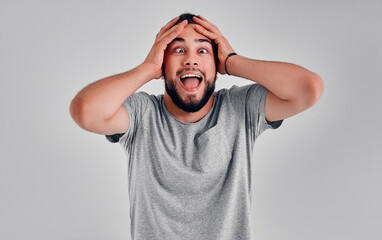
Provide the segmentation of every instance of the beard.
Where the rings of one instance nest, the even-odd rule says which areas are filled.
[[[165,89],[168,94],[171,98],[175,105],[179,107],[181,109],[186,112],[196,112],[203,108],[206,104],[214,92],[215,88],[216,76],[214,81],[210,81],[206,80],[206,86],[203,93],[202,98],[198,101],[194,95],[187,96],[187,102],[183,100],[180,96],[179,92],[177,90],[175,85],[175,81],[173,80],[168,81],[166,77],[165,78]]]

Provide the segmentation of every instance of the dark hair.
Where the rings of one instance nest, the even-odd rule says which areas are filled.
[[[200,17],[194,14],[190,13],[184,13],[179,16],[180,18],[174,25],[174,26],[183,21],[186,20],[188,21],[188,24],[196,24],[193,19],[194,16],[200,19]],[[212,46],[215,60],[216,68],[217,71],[218,69],[218,48],[215,42],[213,41],[211,41]]]
[[[175,24],[175,25],[185,20],[189,21],[188,22],[188,24],[196,24],[193,19],[193,17],[196,17],[200,19],[200,17],[194,14],[188,13],[184,13],[179,16],[180,18]]]

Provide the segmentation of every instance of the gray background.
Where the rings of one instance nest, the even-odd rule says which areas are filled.
[[[251,58],[295,63],[319,74],[324,79],[325,89],[322,98],[314,107],[285,121],[282,127],[275,131],[267,131],[258,139],[253,167],[254,178],[253,205],[254,233],[255,239],[273,240],[320,239],[382,239],[382,206],[381,120],[382,31],[382,1],[284,1],[280,0],[244,1],[98,1],[83,0],[53,1],[44,0],[24,1],[2,1],[0,11],[1,40],[0,51],[1,154],[0,171],[0,239],[9,240],[44,239],[130,239],[126,157],[120,145],[108,143],[105,137],[82,130],[72,120],[69,114],[70,101],[79,90],[88,84],[103,77],[129,70],[142,62],[150,49],[160,28],[172,18],[186,11],[201,14],[218,26],[237,53]],[[247,84],[247,80],[220,76],[217,83],[218,88]],[[141,89],[156,94],[163,93],[163,81],[154,79]]]

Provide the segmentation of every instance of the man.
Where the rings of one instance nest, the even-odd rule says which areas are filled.
[[[86,130],[105,135],[111,141],[120,143],[127,152],[128,165],[131,229],[132,239],[251,239],[251,164],[253,160],[253,148],[256,138],[266,129],[279,127],[284,119],[292,116],[308,108],[317,102],[323,91],[323,83],[318,75],[295,64],[253,60],[234,53],[233,49],[220,32],[217,27],[203,17],[190,14],[184,14],[167,23],[157,35],[154,45],[143,63],[130,71],[102,79],[82,89],[73,100],[70,107],[70,113],[77,124]],[[257,82],[249,85],[214,91],[217,72],[221,74],[230,74]],[[165,91],[163,95],[156,96],[141,92],[135,93],[137,89],[149,81],[163,77],[165,82]]]

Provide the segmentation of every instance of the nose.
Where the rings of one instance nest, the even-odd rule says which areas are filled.
[[[189,53],[185,56],[184,65],[189,66],[196,66],[198,65],[198,61],[196,56],[194,55],[196,54],[190,53]]]

